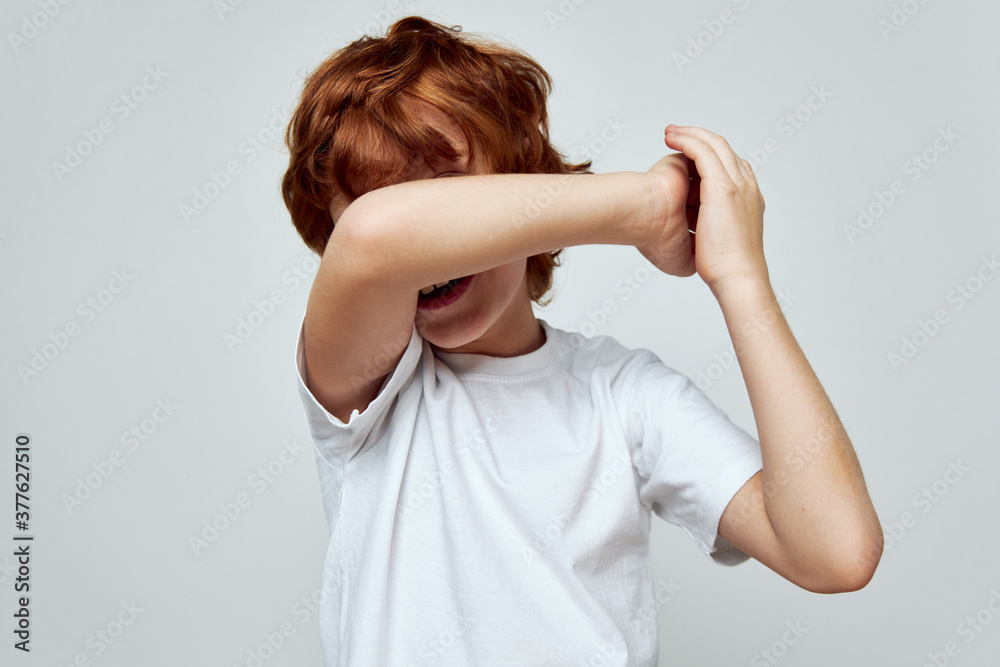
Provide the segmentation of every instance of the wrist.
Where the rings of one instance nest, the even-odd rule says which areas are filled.
[[[597,174],[577,175],[573,177],[595,179],[587,187],[588,194],[594,196],[604,203],[606,208],[599,215],[598,227],[586,235],[586,240],[577,240],[582,243],[641,246],[649,240],[651,233],[650,221],[654,205],[654,193],[655,183],[651,183],[644,172],[626,171]]]
[[[772,298],[776,298],[771,284],[766,266],[759,268],[750,268],[734,272],[707,285],[719,303],[724,307],[730,303],[743,303],[754,300]]]
[[[664,191],[662,179],[657,178],[648,172],[621,172],[626,175],[636,184],[633,189],[637,194],[628,201],[630,207],[629,214],[622,219],[622,227],[623,243],[641,248],[653,242],[657,237],[658,231],[655,227],[654,221],[660,220],[661,210],[665,210],[664,199],[667,195]]]

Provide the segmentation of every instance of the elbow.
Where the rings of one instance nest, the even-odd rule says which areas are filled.
[[[845,589],[839,592],[852,592],[862,589],[871,581],[880,562],[884,549],[884,535],[880,521],[873,511],[864,531],[852,543],[852,547],[845,555],[844,562],[850,563],[850,567],[846,568],[846,576],[841,579]]]
[[[841,592],[852,592],[864,588],[874,576],[884,550],[884,539],[880,524],[876,523],[877,528],[868,539],[862,540],[853,553],[853,566],[850,570],[849,576],[846,580],[849,586]]]
[[[369,276],[381,275],[386,267],[381,263],[395,253],[391,251],[392,245],[398,234],[393,234],[389,222],[399,216],[382,196],[373,196],[377,190],[365,194],[350,203],[339,216],[328,240],[324,253],[324,259],[328,254],[334,258],[329,261],[339,266],[351,265],[353,271]]]
[[[819,593],[830,594],[856,592],[866,587],[873,577],[878,563],[871,565],[865,564],[851,568],[846,568],[828,577],[821,590],[815,591]]]
[[[880,529],[877,534],[867,539],[858,541],[852,548],[842,550],[836,558],[810,574],[807,580],[797,583],[801,587],[814,593],[829,594],[855,592],[866,587],[874,576],[882,556],[884,545],[883,536]]]

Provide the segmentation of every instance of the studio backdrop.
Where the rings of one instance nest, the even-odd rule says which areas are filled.
[[[318,260],[295,233],[278,187],[288,159],[282,136],[307,74],[335,49],[412,13],[512,44],[536,58],[556,82],[549,106],[552,142],[568,157],[593,160],[594,172],[644,171],[666,153],[664,126],[698,125],[724,136],[754,167],[766,204],[764,242],[771,280],[787,321],[848,429],[885,532],[884,554],[873,580],[859,592],[823,596],[800,589],[754,560],[732,568],[713,564],[683,531],[654,517],[651,551],[662,665],[840,666],[845,665],[994,665],[1000,652],[998,329],[1000,294],[998,211],[998,5],[984,0],[609,2],[603,0],[346,2],[242,0],[127,1],[9,0],[3,4],[0,262],[2,304],[0,590],[3,665],[134,667],[138,665],[302,666],[322,664],[316,605],[328,534],[313,448],[296,386],[294,347]],[[535,311],[553,326],[652,350],[669,366],[688,376],[741,427],[757,435],[749,400],[719,306],[702,280],[661,275],[631,246],[588,246],[567,248],[550,304]]]

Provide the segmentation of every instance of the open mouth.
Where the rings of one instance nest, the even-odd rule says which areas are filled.
[[[437,287],[433,287],[426,293],[422,289],[418,297],[418,308],[423,309],[434,309],[443,307],[455,302],[466,290],[471,283],[474,275],[453,279]]]

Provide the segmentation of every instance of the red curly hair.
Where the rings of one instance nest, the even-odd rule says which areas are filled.
[[[306,80],[302,96],[286,130],[285,141],[290,153],[289,166],[281,182],[282,195],[298,233],[310,249],[321,256],[335,224],[330,209],[335,196],[351,201],[372,190],[397,182],[417,158],[431,164],[459,157],[445,137],[418,118],[419,104],[430,105],[452,118],[467,138],[471,160],[478,159],[490,173],[590,173],[591,160],[576,164],[568,162],[549,142],[546,100],[552,89],[551,77],[535,60],[517,49],[475,36],[460,35],[461,27],[448,27],[414,15],[396,21],[382,38],[362,37],[330,55]],[[561,249],[527,258],[527,279],[530,299],[543,306],[542,297],[551,289],[554,266],[558,266]]]

